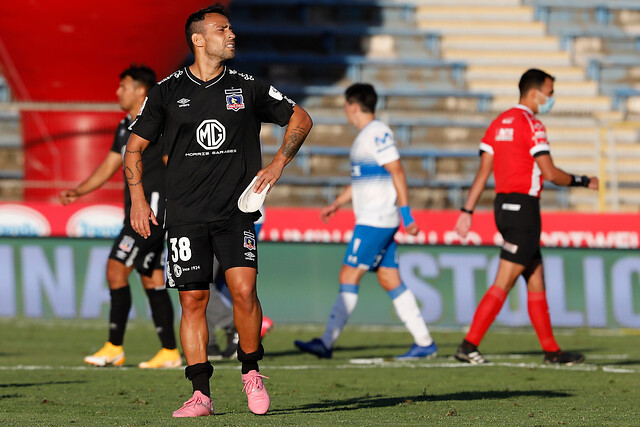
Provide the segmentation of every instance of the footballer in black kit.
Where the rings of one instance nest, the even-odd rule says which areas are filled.
[[[164,229],[163,224],[165,209],[166,170],[162,157],[162,144],[158,143],[148,148],[143,154],[142,158],[145,173],[143,179],[146,199],[158,219],[159,225],[151,225],[151,236],[145,240],[132,229],[130,219],[131,201],[130,190],[125,184],[124,193],[125,218],[120,235],[116,238],[109,257],[128,266],[133,265],[140,274],[151,276],[154,269],[164,269]],[[124,158],[126,147],[130,134],[129,127],[131,123],[131,119],[128,114],[120,123],[116,131],[111,151],[119,154]]]
[[[159,82],[149,93],[146,103],[131,127],[132,132],[149,141],[156,141],[162,133],[168,156],[166,225],[168,229],[169,264],[167,271],[167,286],[172,287],[208,290],[212,275],[211,246],[223,269],[240,266],[257,268],[257,247],[254,223],[261,213],[242,213],[236,205],[239,197],[261,168],[261,150],[259,136],[261,122],[270,122],[283,126],[287,124],[292,114],[295,103],[268,84],[254,77],[226,67],[217,79],[205,83],[197,78],[185,67]],[[215,235],[210,241],[209,233]]]
[[[194,54],[194,64],[175,72],[150,91],[143,107],[131,127],[132,133],[127,144],[125,167],[132,199],[131,224],[135,231],[147,239],[150,235],[149,224],[158,222],[144,197],[143,170],[138,167],[143,151],[162,135],[167,155],[167,213],[165,222],[168,232],[169,264],[167,270],[167,285],[178,289],[182,309],[180,334],[187,365],[184,376],[192,382],[193,396],[171,415],[175,417],[207,416],[214,414],[209,381],[213,373],[206,351],[208,340],[206,312],[214,256],[218,257],[232,298],[234,322],[238,332],[238,359],[241,363],[241,378],[249,409],[256,414],[266,414],[271,404],[257,363],[263,358],[264,349],[260,341],[262,310],[256,291],[257,247],[254,222],[261,214],[242,212],[238,206],[238,200],[245,190],[260,193],[276,184],[284,168],[296,154],[312,127],[312,121],[307,112],[268,84],[251,76],[228,68],[223,62],[235,56],[235,35],[229,21],[229,14],[223,6],[216,5],[191,13],[185,24],[185,34],[188,46]],[[262,121],[287,126],[281,147],[268,165],[262,167],[259,134]]]

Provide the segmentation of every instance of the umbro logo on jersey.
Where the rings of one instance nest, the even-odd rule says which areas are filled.
[[[181,99],[176,102],[178,103],[180,108],[183,107],[189,107],[190,105],[189,103],[190,101],[191,100],[184,98]]]
[[[242,93],[242,89],[225,89],[226,99],[226,106],[227,110],[237,111],[245,108],[244,99]]]

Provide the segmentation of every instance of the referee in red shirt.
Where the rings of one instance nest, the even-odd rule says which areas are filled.
[[[552,160],[544,126],[534,115],[548,113],[554,103],[554,77],[538,69],[530,69],[523,74],[519,82],[520,98],[519,104],[501,114],[492,122],[480,144],[481,162],[466,202],[456,223],[455,230],[462,238],[466,237],[471,227],[473,211],[491,173],[494,172],[496,196],[494,202],[494,212],[496,225],[504,239],[496,278],[477,307],[470,329],[454,356],[460,361],[473,364],[481,364],[487,362],[477,348],[486,332],[499,312],[509,292],[521,274],[527,282],[529,316],[545,355],[543,363],[571,365],[584,361],[584,356],[579,353],[561,351],[553,335],[545,292],[542,259],[540,249],[541,220],[539,199],[545,179],[559,186],[580,186],[598,190],[598,178],[592,177],[571,175],[556,167]]]

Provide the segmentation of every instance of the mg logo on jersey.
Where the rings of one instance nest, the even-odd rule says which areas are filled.
[[[196,136],[198,144],[206,150],[214,150],[219,148],[226,140],[226,129],[220,122],[214,119],[210,119],[202,122],[198,127],[196,131]]]

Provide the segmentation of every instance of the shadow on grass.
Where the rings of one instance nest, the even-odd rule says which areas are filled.
[[[14,387],[18,388],[23,387],[42,386],[49,385],[75,384],[82,384],[88,381],[47,381],[49,382],[27,383],[12,383],[0,384],[0,388],[7,388]]]
[[[569,393],[547,390],[509,390],[497,391],[491,390],[489,391],[469,391],[436,395],[423,394],[419,395],[398,397],[386,397],[381,395],[360,397],[348,399],[334,400],[325,399],[319,402],[280,410],[277,409],[270,411],[270,414],[288,414],[301,412],[306,413],[328,412],[339,411],[347,411],[371,408],[393,407],[398,405],[425,402],[454,401],[469,401],[491,399],[504,399],[526,397],[564,398],[573,396]]]
[[[372,354],[368,357],[392,357],[398,355],[394,350],[392,353],[383,353],[384,350],[400,349],[406,351],[411,347],[411,343],[405,344],[380,344],[353,346],[338,346],[334,348],[334,353],[349,352],[371,350]],[[295,347],[294,349],[282,351],[265,353],[265,357],[293,356],[297,355],[306,354]]]
[[[481,349],[480,351],[484,354],[498,355],[502,355],[506,356],[514,354],[528,356],[544,356],[544,352],[542,350],[520,351],[516,349],[511,349],[508,351],[492,351],[489,349]],[[603,349],[585,348],[576,349],[572,348],[567,350],[571,352],[576,352],[583,353],[588,359],[588,352],[596,352],[603,351]]]
[[[15,394],[10,394],[0,395],[0,400],[5,399],[11,398],[15,398],[24,397],[21,395],[17,394],[13,393]]]

